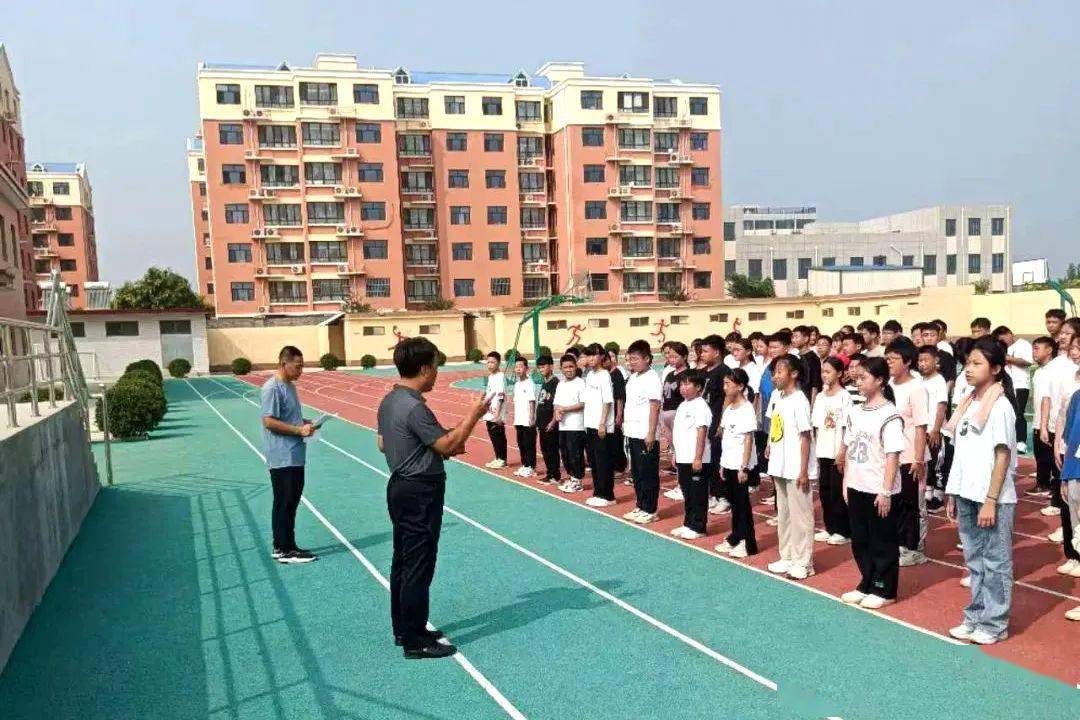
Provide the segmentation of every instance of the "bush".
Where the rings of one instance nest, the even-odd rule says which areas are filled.
[[[123,375],[111,388],[106,391],[106,401],[109,412],[109,431],[113,437],[124,439],[144,436],[159,423],[165,412],[165,399],[161,386],[154,383],[143,371]],[[98,428],[104,430],[102,404],[98,403],[95,410],[95,420]]]
[[[620,350],[620,344],[614,341],[610,341],[605,343],[604,347],[607,351],[612,352],[618,353]]]
[[[437,366],[442,367],[447,361],[447,357],[443,351],[439,350],[437,352]]]
[[[989,292],[990,286],[990,281],[985,279],[981,279],[972,283],[975,296],[976,295],[985,295]]]
[[[539,355],[552,355],[551,348],[547,346],[541,345],[539,348]]]
[[[150,383],[162,388],[163,382],[145,368],[135,368],[137,369],[126,371],[122,377],[139,377]]]
[[[326,353],[320,357],[319,363],[322,368],[330,371],[335,370],[343,364],[342,360],[332,353]]]
[[[163,381],[163,375],[160,367],[155,361],[148,359],[142,359],[129,364],[125,369],[125,374],[133,371],[142,370],[155,377],[159,383]]]
[[[171,377],[176,378],[184,378],[189,374],[192,368],[191,363],[187,360],[183,358],[176,358],[168,363],[167,369]]]
[[[771,278],[751,279],[747,276],[735,273],[726,278],[728,293],[735,298],[752,298],[775,297],[775,289]]]
[[[364,354],[361,359],[361,366],[368,369],[373,368],[376,364],[376,359],[373,355],[369,354]]]
[[[454,309],[455,301],[452,299],[437,298],[432,300],[424,302],[421,309],[428,311],[442,311]]]
[[[483,357],[483,352],[478,348],[471,348],[467,354],[466,359],[471,362],[478,362],[482,361]]]
[[[238,357],[233,360],[231,364],[231,370],[234,375],[244,375],[250,373],[252,366],[251,361],[243,357]]]
[[[37,388],[37,398],[39,402],[43,401],[47,402],[49,398],[48,382],[46,384]],[[55,390],[54,396],[56,400],[61,400],[64,396],[64,386],[59,384],[54,386]],[[29,391],[24,393],[18,398],[17,402],[22,403],[28,403],[31,399],[31,395]]]

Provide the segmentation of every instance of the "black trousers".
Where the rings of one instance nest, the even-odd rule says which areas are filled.
[[[618,473],[622,473],[627,470],[628,460],[625,445],[625,438],[621,427],[617,427],[610,435],[610,439],[611,463],[613,472]]]
[[[767,472],[768,462],[765,456],[765,452],[768,442],[768,432],[761,430],[757,430],[754,434],[754,439],[758,461],[754,473],[757,479],[751,478],[751,485],[757,485],[760,481],[760,475]]]
[[[656,513],[658,508],[659,488],[659,442],[655,440],[648,449],[643,439],[629,438],[627,443],[630,457],[630,470],[634,483],[637,508],[648,513]]]
[[[874,504],[875,495],[849,488],[847,501],[851,531],[851,546],[853,555],[861,574],[861,580],[857,588],[860,592],[877,595],[885,599],[893,599],[897,597],[899,575],[899,548],[898,521],[899,510],[898,495],[893,495],[890,510],[886,517],[881,518]]]
[[[848,510],[843,495],[843,477],[834,460],[826,458],[819,458],[819,494],[825,528],[830,535],[840,535],[850,539],[851,528]]]
[[[1060,477],[1051,480],[1051,503],[1060,509],[1060,518],[1063,535],[1062,540],[1064,552],[1067,560],[1080,560],[1080,553],[1073,547],[1074,525],[1078,522],[1077,518],[1072,518],[1068,504],[1062,497],[1063,484]]]
[[[717,460],[711,464],[712,470],[709,476],[709,482],[710,496],[717,499],[726,497],[726,492],[725,485],[720,466],[718,461],[721,456],[722,447],[720,439],[715,437],[716,428],[710,428],[707,440],[710,444],[710,457]]]
[[[442,521],[445,481],[405,479],[392,476],[387,487],[387,505],[393,528],[393,552],[390,577],[391,617],[394,635],[402,638],[404,648],[416,648],[426,644],[430,586],[434,575]]]
[[[707,516],[709,492],[708,479],[713,469],[710,464],[703,464],[700,472],[694,474],[691,463],[679,463],[676,468],[679,486],[683,494],[684,502],[684,526],[698,533],[705,534],[707,527]]]
[[[943,443],[935,447],[927,446],[930,454],[930,460],[928,461],[926,469],[927,475],[926,485],[928,490],[943,489],[948,478],[941,472],[939,472],[939,460],[944,449],[944,438]]]
[[[290,467],[273,468],[269,470],[273,493],[272,514],[272,524],[273,546],[275,550],[288,551],[297,549],[295,541],[295,518],[304,487],[304,466],[294,466]]]
[[[582,431],[558,431],[559,441],[563,464],[570,477],[582,480],[585,472],[584,459],[584,451],[586,444],[586,433]]]
[[[486,425],[489,436],[496,458],[505,462],[507,458],[507,441],[506,437],[505,424],[487,421]]]
[[[1035,432],[1033,452],[1036,463],[1036,487],[1045,490],[1051,489],[1056,479],[1058,490],[1057,494],[1052,492],[1051,501],[1054,507],[1061,507],[1060,492],[1060,476],[1053,457],[1053,448],[1055,441],[1055,433],[1049,433],[1049,444],[1041,442],[1038,431]]]
[[[1026,417],[1026,411],[1030,394],[1030,389],[1025,388],[1023,389],[1015,389],[1015,393],[1017,401],[1017,408],[1015,426],[1017,442],[1027,443],[1027,437],[1028,427]]]
[[[953,442],[947,438],[943,438],[943,442],[942,446],[944,455],[939,476],[939,488],[943,491],[947,484],[955,452]]]
[[[560,480],[559,441],[559,431],[556,427],[549,431],[546,427],[551,418],[547,418],[542,424],[538,421],[538,429],[539,443],[546,470],[546,479],[556,481]]]
[[[731,531],[725,540],[731,547],[745,541],[747,553],[753,555],[758,552],[750,494],[750,488],[748,483],[739,483],[738,478],[738,470],[730,469],[723,469],[722,474],[728,499],[731,503]]]
[[[893,496],[892,506],[897,506],[897,520],[899,536],[899,545],[912,551],[919,550],[920,525],[919,486],[912,474],[912,465],[908,463],[900,466],[901,484],[901,492]]]
[[[586,432],[587,438],[585,449],[591,471],[593,483],[593,496],[608,500],[614,500],[614,477],[611,459],[611,435],[607,434],[602,438],[595,429],[588,428]]]
[[[522,466],[535,469],[536,463],[536,449],[537,431],[535,427],[529,426],[521,426],[515,425],[516,442],[519,450]]]

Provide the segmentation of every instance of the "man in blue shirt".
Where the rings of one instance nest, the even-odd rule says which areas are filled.
[[[272,519],[273,544],[272,557],[280,563],[287,564],[307,563],[317,559],[315,555],[296,546],[294,532],[296,513],[303,493],[306,449],[304,438],[311,436],[314,430],[310,421],[303,418],[301,405],[294,383],[303,373],[303,355],[295,346],[286,346],[279,352],[279,369],[261,388],[261,406],[265,455],[271,479],[273,494]]]

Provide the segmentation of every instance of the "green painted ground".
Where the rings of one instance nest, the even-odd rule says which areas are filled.
[[[270,494],[263,463],[225,421],[259,447],[258,410],[230,389],[249,394],[251,387],[231,379],[167,381],[170,415],[152,441],[113,445],[117,487],[104,489],[0,680],[0,716],[6,718],[500,718],[508,715],[455,661],[405,662],[389,641],[387,592],[305,507],[298,516],[298,537],[322,558],[311,566],[281,567],[268,559]],[[779,685],[775,693],[452,514],[446,516],[431,618],[457,642],[471,662],[525,716],[532,718],[938,718],[981,717],[1068,718],[1080,716],[1080,696],[1071,688],[990,658],[972,647],[958,647],[641,532],[455,462],[450,469],[447,506]],[[384,576],[391,552],[383,476],[323,443],[310,446],[306,496]],[[371,432],[340,421],[324,427],[326,440],[383,469]]]

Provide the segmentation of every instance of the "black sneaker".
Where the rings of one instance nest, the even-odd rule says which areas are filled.
[[[444,644],[433,641],[418,648],[405,648],[403,652],[404,659],[436,659],[448,657],[454,655],[457,651],[456,647],[450,644]]]
[[[284,564],[301,564],[313,562],[318,559],[315,555],[307,551],[299,549],[287,551],[277,558],[277,562]]]
[[[426,632],[424,637],[433,641],[441,639],[445,636],[443,632],[438,630]],[[394,642],[396,646],[403,646],[403,638],[399,635],[395,635]]]
[[[276,547],[272,549],[271,558],[276,560],[280,558],[286,552]]]

